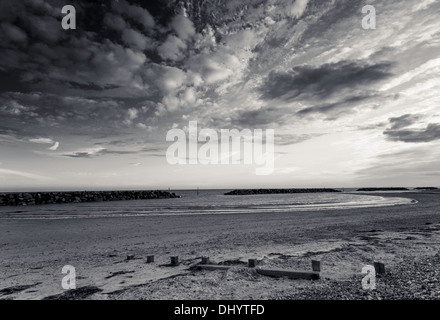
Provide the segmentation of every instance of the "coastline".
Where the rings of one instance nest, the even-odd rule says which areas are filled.
[[[359,273],[364,265],[380,259],[391,272],[405,266],[407,260],[434,259],[440,245],[440,215],[437,209],[440,203],[438,194],[415,192],[374,194],[386,197],[405,197],[417,200],[417,204],[386,207],[318,211],[244,214],[193,216],[175,216],[129,217],[121,219],[109,218],[34,221],[1,220],[0,244],[3,256],[0,267],[3,271],[0,299],[38,299],[63,294],[61,269],[65,265],[75,265],[77,276],[77,287],[99,288],[100,292],[87,291],[78,299],[304,299],[300,292],[312,292],[314,287],[320,293],[348,282],[361,289]],[[322,280],[312,282],[300,280],[277,279],[255,275],[252,269],[240,268],[251,258],[262,260],[260,265],[284,268],[310,268],[310,259],[319,259],[323,262]],[[201,256],[207,256],[217,262],[231,261],[236,264],[227,274],[217,271],[192,271],[188,268],[199,261]],[[176,267],[165,266],[173,255],[179,255],[182,264]],[[145,264],[145,257],[155,254],[155,264]],[[358,296],[352,295],[352,299],[378,296],[364,296],[361,290]],[[440,293],[430,297],[439,300]],[[127,255],[133,255],[135,259],[127,260]],[[323,298],[333,298],[329,293]]]

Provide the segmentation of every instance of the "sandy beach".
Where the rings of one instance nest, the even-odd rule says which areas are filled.
[[[440,290],[438,265],[440,245],[440,192],[407,192],[403,193],[374,193],[381,196],[402,197],[418,200],[414,204],[372,208],[294,212],[215,215],[195,215],[44,220],[27,220],[1,219],[0,224],[0,299],[41,299],[45,298],[96,299],[440,299]],[[314,281],[271,278],[257,274],[254,269],[245,267],[250,258],[260,259],[259,267],[311,270],[311,259],[322,261],[321,280]],[[381,261],[386,265],[387,274],[377,279],[377,291],[366,292],[361,288],[362,267],[375,261]],[[200,262],[201,256],[209,256],[212,261],[234,266],[227,271],[196,271],[189,268]],[[66,265],[75,266],[77,290],[66,291],[61,288],[62,268]],[[168,266],[171,256],[179,256],[180,266]],[[147,255],[155,255],[155,263],[146,264]],[[127,255],[132,255],[134,259],[127,259]]]

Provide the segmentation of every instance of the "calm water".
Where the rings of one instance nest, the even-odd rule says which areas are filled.
[[[222,194],[230,190],[201,190],[198,196],[196,191],[175,191],[182,198],[174,199],[163,199],[84,203],[58,204],[31,206],[7,207],[0,207],[0,219],[58,219],[81,218],[108,217],[170,215],[217,214],[272,212],[287,212],[336,209],[346,209],[364,207],[373,207],[406,204],[410,204],[411,200],[406,198],[371,196],[347,193],[320,193],[298,194],[282,194],[239,196],[226,196]]]

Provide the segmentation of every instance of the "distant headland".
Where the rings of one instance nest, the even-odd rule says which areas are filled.
[[[117,201],[128,200],[151,199],[158,199],[179,198],[181,197],[174,193],[163,191],[76,191],[74,192],[30,192],[8,193],[0,193],[0,206],[38,205],[45,204],[79,203],[84,202]]]
[[[410,191],[410,189],[402,187],[383,187],[381,188],[362,188],[355,190],[358,191],[366,192],[373,191]],[[417,187],[412,190],[438,190],[438,188],[434,187]]]
[[[229,191],[231,192],[224,193],[224,195],[248,195],[269,194],[278,194],[301,193],[314,193],[337,192],[341,192],[340,190],[323,188],[314,188],[312,189],[240,189]]]
[[[373,191],[409,191],[410,189],[402,187],[386,187],[382,188],[362,188],[355,190],[358,191],[368,191],[366,192]]]

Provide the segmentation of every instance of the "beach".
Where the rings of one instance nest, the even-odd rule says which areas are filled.
[[[286,212],[272,212],[190,215],[103,217],[83,219],[1,219],[0,224],[0,299],[185,299],[427,299],[440,299],[440,289],[437,266],[440,243],[440,192],[418,192],[374,193],[379,196],[408,198],[418,201],[411,204],[365,208]],[[256,273],[255,269],[246,267],[250,258],[259,259],[259,265],[268,268],[311,270],[311,260],[320,260],[322,264],[321,279],[316,281],[266,277]],[[369,292],[361,289],[362,269],[365,265],[372,265],[375,260],[385,263],[387,273],[377,279],[377,290]],[[190,268],[199,262],[202,256],[208,256],[214,262],[233,266],[227,271],[194,271]],[[66,264],[75,267],[77,291],[65,291],[61,286],[63,276],[62,269]],[[179,256],[179,266],[169,266],[171,256]],[[148,255],[155,255],[154,263],[145,263]],[[422,289],[421,278],[426,279],[426,284]]]

